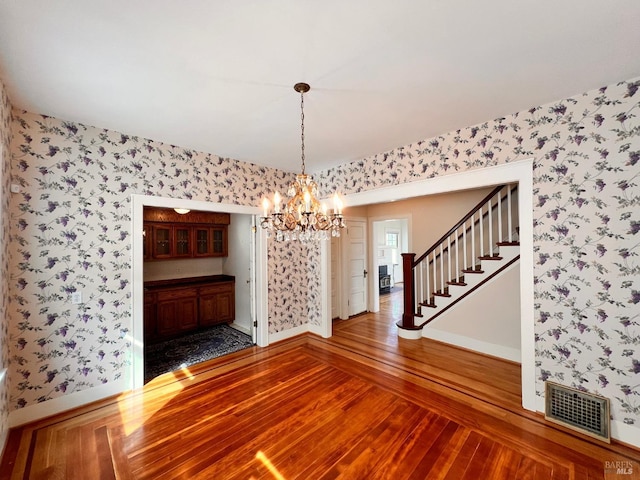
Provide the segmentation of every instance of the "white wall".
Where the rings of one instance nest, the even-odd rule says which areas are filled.
[[[423,328],[423,336],[520,363],[521,359],[520,281],[520,271],[518,261],[502,273],[452,307]]]
[[[195,277],[223,274],[223,263],[224,259],[220,257],[213,257],[211,258],[199,258],[177,259],[144,262],[144,281],[149,281]]]
[[[231,214],[231,221],[228,232],[229,254],[224,260],[222,273],[235,276],[235,317],[234,326],[245,333],[251,334],[252,330],[251,299],[251,268],[250,264],[251,238],[253,234],[251,223],[251,215],[237,214]]]
[[[461,190],[430,195],[424,195],[392,202],[367,205],[366,216],[373,221],[406,218],[413,218],[410,227],[410,238],[407,239],[409,251],[420,255],[430,247],[473,207],[492,190],[493,186],[481,187],[483,188]],[[348,211],[351,215],[351,207]]]

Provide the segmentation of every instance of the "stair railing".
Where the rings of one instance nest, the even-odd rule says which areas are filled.
[[[403,253],[404,309],[402,319],[399,325],[402,329],[414,330],[422,327],[415,325],[415,317],[422,317],[422,307],[435,307],[434,297],[438,296],[449,297],[449,285],[464,285],[463,275],[479,272],[479,260],[493,258],[495,245],[506,245],[515,244],[514,235],[518,228],[517,205],[517,184],[513,185],[501,185],[495,188],[472,209],[454,226],[417,259],[415,253]]]

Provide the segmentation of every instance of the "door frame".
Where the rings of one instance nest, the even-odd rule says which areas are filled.
[[[370,292],[369,299],[369,311],[375,313],[379,312],[380,306],[379,280],[376,276],[381,262],[375,251],[379,246],[376,242],[376,234],[379,233],[379,229],[383,228],[384,224],[390,221],[399,221],[405,223],[406,231],[408,238],[406,239],[407,251],[412,252],[412,238],[407,232],[411,232],[413,215],[409,213],[407,214],[382,216],[369,218],[369,226],[370,230],[369,239],[369,244],[372,245],[370,259],[371,267],[373,274],[369,283]]]
[[[421,196],[484,187],[506,183],[518,183],[518,207],[520,230],[520,300],[521,336],[521,373],[522,407],[528,410],[536,411],[535,340],[534,307],[534,286],[533,282],[534,272],[533,249],[533,157],[524,160],[457,173],[443,175],[423,180],[384,187],[343,196],[346,213],[350,207],[401,200]],[[330,244],[329,248],[321,249],[322,256],[321,261],[324,269],[330,269]],[[331,334],[331,322],[330,315],[324,315],[322,319],[324,330]],[[322,280],[326,280],[327,275],[323,275]]]
[[[129,370],[129,383],[132,389],[141,388],[144,384],[144,364],[143,281],[143,206],[150,206],[172,208],[184,208],[192,210],[209,211],[253,215],[255,224],[255,217],[261,215],[261,209],[257,207],[153,196],[135,194],[131,196],[132,225],[131,248],[132,279],[132,303],[131,364]],[[254,228],[255,250],[254,280],[255,286],[255,296],[252,300],[255,305],[256,336],[254,340],[258,346],[263,347],[269,345],[268,334],[267,249],[267,238],[263,229]]]

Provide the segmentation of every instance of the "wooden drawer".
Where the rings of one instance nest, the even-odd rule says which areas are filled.
[[[219,293],[228,292],[233,292],[235,288],[235,284],[232,282],[222,282],[211,285],[204,286],[199,288],[199,295],[214,295]]]
[[[176,288],[168,290],[162,290],[158,291],[157,296],[157,301],[160,302],[191,297],[197,297],[198,293],[197,289],[193,287],[187,287],[185,288]]]

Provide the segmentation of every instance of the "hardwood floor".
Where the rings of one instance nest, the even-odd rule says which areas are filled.
[[[0,479],[153,479],[191,478],[201,479],[424,479],[543,479],[640,478],[640,451],[617,444],[608,446],[591,439],[576,437],[520,408],[519,365],[426,340],[408,341],[396,337],[394,322],[397,308],[391,295],[381,304],[381,314],[367,314],[334,323],[334,336],[327,340],[308,334],[262,349],[255,347],[153,380],[142,389],[12,430],[0,471]],[[632,475],[616,475],[617,465],[632,468]]]

